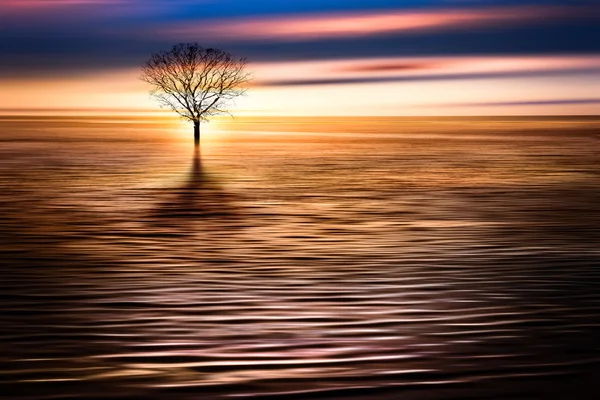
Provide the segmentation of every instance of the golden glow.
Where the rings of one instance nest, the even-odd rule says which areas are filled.
[[[66,108],[113,109],[117,108],[134,109],[142,108],[151,109],[156,108],[155,104],[151,101],[146,93],[147,89],[146,85],[138,79],[139,70],[123,70],[104,73],[97,73],[86,75],[40,79],[19,80],[13,79],[1,82],[5,96],[0,97],[0,109],[16,109],[20,108],[39,109],[51,108],[62,109]]]
[[[600,75],[581,75],[581,71],[600,69],[600,56],[560,56],[514,57],[441,57],[419,58],[382,58],[292,62],[254,63],[248,67],[255,77],[254,87],[249,91],[248,96],[237,99],[232,110],[235,115],[441,115],[598,114],[598,104],[532,104],[528,106],[492,104],[499,103],[538,102],[566,99],[598,98],[600,91]],[[154,113],[168,116],[169,110],[162,110],[149,98],[147,85],[138,79],[139,69],[127,69],[108,72],[32,80],[1,80],[4,95],[0,98],[0,114],[14,113],[18,110],[43,111],[50,113],[54,110],[93,110],[97,112],[121,110],[130,113]],[[354,83],[294,85],[297,80],[335,81],[341,79],[357,79]],[[369,78],[393,78],[390,82],[377,83],[369,82]],[[394,83],[395,76],[405,80]]]

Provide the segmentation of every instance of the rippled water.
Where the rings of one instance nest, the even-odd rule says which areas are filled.
[[[47,118],[30,119],[0,118],[0,339],[0,396],[13,399],[79,398],[162,399],[280,398],[387,399],[470,399],[599,398],[600,362],[600,119],[301,119],[253,120],[222,125],[206,137],[201,154],[194,154],[189,138],[174,133],[178,128],[163,120]]]

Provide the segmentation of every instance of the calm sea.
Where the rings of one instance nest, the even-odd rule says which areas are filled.
[[[0,117],[0,397],[10,399],[424,399],[599,399],[600,355],[600,118],[281,118],[222,121],[207,126],[200,152],[193,151],[191,128],[163,119],[111,117]]]

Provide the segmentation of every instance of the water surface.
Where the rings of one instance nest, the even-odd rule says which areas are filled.
[[[201,151],[195,153],[190,139],[168,120],[116,118],[1,117],[0,122],[0,327],[1,349],[0,396],[13,399],[100,398],[141,399],[310,398],[361,399],[487,399],[598,398],[596,381],[600,366],[600,118],[361,119],[250,119],[217,123],[205,137]]]

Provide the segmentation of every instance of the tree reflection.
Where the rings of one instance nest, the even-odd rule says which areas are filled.
[[[215,177],[208,174],[203,164],[200,148],[195,146],[192,164],[186,182],[182,186],[174,188],[168,190],[167,200],[159,204],[151,215],[161,224],[179,224],[201,220],[219,220],[225,222],[239,217],[239,213],[233,203],[233,196],[223,190]]]

